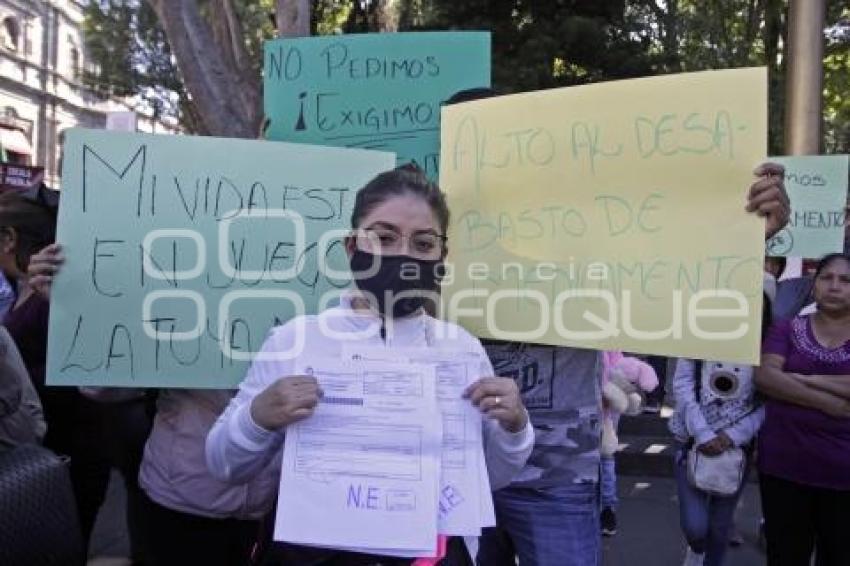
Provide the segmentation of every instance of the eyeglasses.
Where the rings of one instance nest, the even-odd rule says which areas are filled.
[[[407,246],[407,254],[424,259],[437,259],[441,257],[446,248],[447,236],[428,231],[416,232],[410,234],[404,234],[389,228],[376,228],[372,229],[362,229],[358,231],[358,246],[363,249],[384,255],[402,255],[405,251],[405,242]]]

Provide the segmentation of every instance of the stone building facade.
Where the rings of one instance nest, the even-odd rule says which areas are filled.
[[[104,99],[83,85],[82,78],[85,69],[92,70],[92,63],[86,58],[83,25],[83,2],[71,0],[0,0],[0,142],[7,161],[44,167],[47,184],[58,188],[60,145],[64,130],[74,126],[104,128],[111,113],[134,112],[138,131],[162,133],[176,133],[177,124],[153,118],[150,111],[128,100]]]

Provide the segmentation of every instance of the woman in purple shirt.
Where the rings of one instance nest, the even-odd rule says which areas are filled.
[[[850,566],[850,545],[846,539],[847,528],[850,523],[850,255],[832,254],[822,259],[815,273],[813,294],[818,310],[813,314],[779,322],[772,327],[764,343],[761,365],[756,374],[757,387],[768,397],[765,420],[759,437],[758,462],[769,566],[808,566],[814,552],[817,566]]]

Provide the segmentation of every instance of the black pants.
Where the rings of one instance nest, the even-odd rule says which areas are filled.
[[[847,539],[848,527],[850,523],[850,492],[813,487],[762,474],[760,478],[762,505],[765,522],[768,566],[809,566],[813,550],[816,555],[816,566],[850,566],[850,544]]]
[[[76,502],[79,521],[84,543],[87,549],[91,533],[99,510],[104,500],[109,482],[111,462],[108,448],[106,444],[102,404],[87,399],[74,388],[66,387],[44,388],[40,393],[48,428],[43,445],[57,453],[70,458],[70,476]]]
[[[378,556],[347,552],[313,548],[282,543],[273,543],[263,552],[263,556],[257,561],[258,566],[406,566],[412,563],[412,559]],[[453,537],[448,540],[445,558],[439,562],[439,566],[474,566],[461,537]]]
[[[276,508],[266,515],[262,521],[260,538],[254,562],[254,566],[409,566],[414,559],[374,555],[311,547],[273,541],[274,524],[277,512]],[[448,540],[445,558],[439,562],[439,566],[474,566],[461,537],[452,537]]]
[[[103,403],[101,408],[103,417],[104,438],[112,466],[120,471],[126,491],[126,517],[130,547],[130,556],[134,564],[147,565],[148,561],[147,545],[143,519],[145,500],[144,494],[138,483],[139,472],[146,442],[152,428],[153,404],[151,400],[143,399],[117,403]]]
[[[151,566],[187,566],[191,565],[216,566],[245,566],[250,564],[251,554],[259,533],[259,521],[231,519],[215,519],[174,511],[158,504],[143,494],[145,513],[145,530],[148,536],[147,545],[148,560]]]
[[[263,557],[258,562],[259,566],[406,566],[412,563],[412,559],[405,559],[315,548],[281,543],[273,543],[264,553]]]
[[[648,356],[645,361],[655,370],[660,384],[652,391],[646,394],[647,402],[657,405],[661,405],[665,397],[665,386],[667,379],[667,357],[659,356]]]
[[[95,522],[106,495],[113,466],[121,472],[127,492],[126,515],[133,562],[145,564],[144,535],[139,519],[140,512],[138,476],[145,443],[150,432],[152,421],[151,404],[145,399],[116,403],[106,403],[90,400],[71,388],[60,387],[46,394],[51,411],[48,415],[48,432],[44,445],[54,451],[70,458],[70,472],[84,544],[88,547]]]
[[[272,541],[271,536],[274,514],[269,514],[264,522],[262,540],[255,565],[260,566],[407,566],[412,563],[413,559],[373,555],[310,547]],[[452,537],[448,540],[445,558],[439,562],[439,566],[474,566],[461,537]]]

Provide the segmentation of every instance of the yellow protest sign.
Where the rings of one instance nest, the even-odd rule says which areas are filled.
[[[744,210],[754,167],[766,157],[767,107],[766,69],[759,68],[704,72],[622,81],[512,95],[445,107],[442,113],[440,180],[452,210],[444,313],[481,337],[754,363],[758,358],[762,297],[763,222]]]

